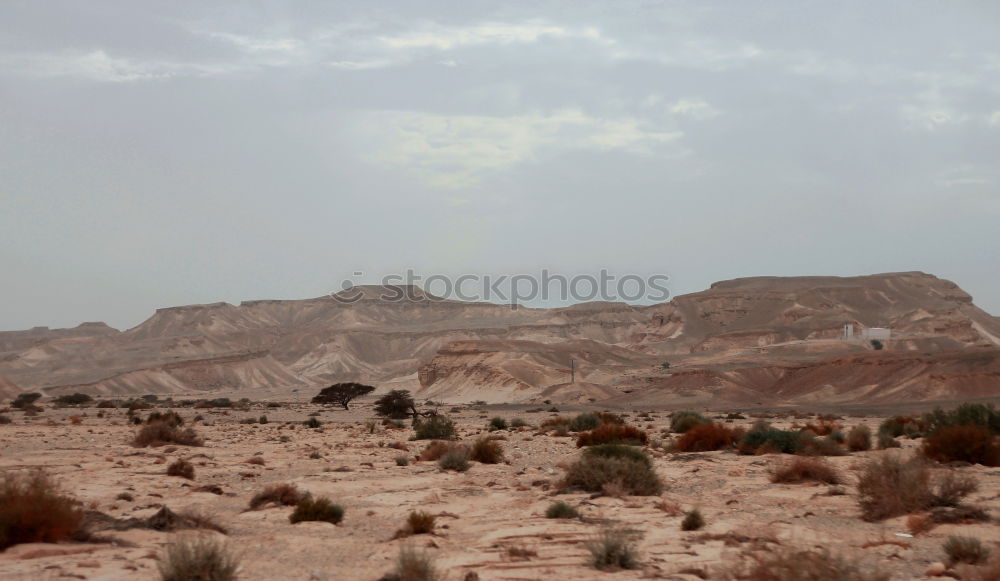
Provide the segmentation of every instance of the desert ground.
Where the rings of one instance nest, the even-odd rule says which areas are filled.
[[[208,516],[228,532],[200,532],[223,540],[240,559],[239,579],[375,580],[390,572],[403,546],[426,552],[445,579],[517,580],[540,579],[715,579],[754,554],[786,548],[822,548],[900,579],[926,579],[945,571],[942,544],[950,535],[974,536],[988,546],[998,546],[1000,530],[994,522],[942,524],[913,536],[905,516],[874,522],[862,521],[857,500],[856,472],[865,461],[886,454],[915,455],[921,440],[900,438],[902,448],[859,452],[827,459],[843,475],[844,485],[770,483],[770,469],[789,455],[738,455],[733,449],[699,453],[668,452],[670,417],[668,409],[624,412],[627,423],[646,430],[651,438],[647,451],[665,486],[661,496],[614,496],[560,489],[565,467],[580,455],[574,436],[539,430],[540,423],[558,415],[571,416],[588,408],[533,409],[468,405],[440,408],[456,422],[458,437],[465,442],[490,434],[503,448],[505,461],[498,464],[473,463],[467,472],[445,471],[433,460],[396,465],[401,454],[414,460],[428,442],[408,440],[414,433],[408,421],[402,429],[377,423],[369,402],[354,404],[351,410],[293,402],[274,407],[254,402],[246,409],[175,409],[205,439],[204,446],[135,447],[130,443],[137,430],[124,409],[46,408],[34,418],[15,410],[4,412],[13,421],[0,427],[0,470],[9,474],[41,467],[88,510],[121,520],[151,517],[163,507]],[[14,545],[0,554],[0,579],[160,579],[157,563],[165,544],[174,536],[192,533],[135,528],[103,531],[104,541]],[[334,501],[347,509],[341,523],[288,522],[292,507],[270,506],[248,511],[249,500],[266,486],[283,482]],[[608,526],[633,530],[638,540],[640,568],[609,573],[589,566],[587,544]],[[936,468],[975,476],[980,486],[966,501],[995,516],[1000,508],[1000,468],[966,465]],[[412,510],[437,515],[434,534],[397,535]],[[813,417],[804,410],[796,413],[762,414],[778,428],[804,424]],[[560,499],[578,509],[581,519],[549,519],[544,512]],[[194,480],[166,475],[166,467],[179,458],[194,464]],[[854,415],[835,420],[844,429],[865,423],[875,432],[883,417]],[[528,426],[487,432],[488,422],[495,416],[524,419]],[[706,520],[702,530],[681,531],[684,513],[697,507]],[[748,428],[757,417],[716,421]],[[302,425],[315,412],[320,428]],[[240,422],[266,414],[267,424]],[[141,417],[162,408],[135,412]],[[702,410],[709,418],[725,416]]]

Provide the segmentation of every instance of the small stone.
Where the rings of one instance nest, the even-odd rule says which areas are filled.
[[[929,576],[941,576],[946,572],[947,568],[943,563],[939,562],[933,562],[927,569],[925,574]]]

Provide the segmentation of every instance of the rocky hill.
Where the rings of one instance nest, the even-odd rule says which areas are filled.
[[[1000,393],[996,356],[1000,347],[1000,321],[973,305],[972,298],[955,284],[924,273],[910,272],[853,277],[756,277],[714,283],[709,289],[650,306],[592,303],[552,309],[513,308],[496,304],[441,300],[412,287],[357,287],[353,303],[326,297],[302,300],[265,300],[163,308],[135,328],[120,332],[100,323],[87,323],[73,329],[0,332],[0,376],[4,378],[3,398],[13,390],[41,390],[53,395],[74,390],[104,394],[186,394],[207,393],[287,396],[336,381],[356,380],[413,390],[423,397],[444,401],[633,401],[651,404],[690,401],[761,403],[822,401],[851,402],[905,398],[934,400]],[[892,338],[881,352],[860,337],[863,329],[891,328]],[[857,330],[854,339],[843,338],[845,324]],[[574,368],[576,383],[570,383],[570,367]]]

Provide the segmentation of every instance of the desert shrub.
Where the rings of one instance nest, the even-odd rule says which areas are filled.
[[[26,392],[18,395],[11,404],[11,407],[22,410],[33,408],[36,401],[42,397],[42,394],[37,392]]]
[[[265,460],[259,456],[253,456],[248,458],[243,462],[254,465],[263,466],[266,464]]]
[[[431,534],[434,532],[436,517],[429,513],[422,511],[411,511],[408,516],[405,530],[409,534],[413,535],[422,534]]]
[[[269,421],[266,415],[261,415],[258,420],[259,425],[260,424],[265,424],[269,423]]]
[[[541,428],[546,429],[557,429],[562,428],[567,430],[570,423],[570,420],[562,416],[558,416],[553,418],[549,418],[543,421],[540,425]]]
[[[808,431],[803,431],[798,434],[798,440],[796,444],[796,453],[809,456],[842,456],[848,453],[841,445],[830,436],[817,437]]]
[[[671,423],[670,430],[675,433],[684,433],[697,425],[708,423],[712,421],[697,412],[691,411],[681,411],[671,414]]]
[[[504,454],[502,446],[498,442],[484,438],[480,438],[476,440],[471,449],[471,459],[485,464],[496,464],[504,461]]]
[[[846,440],[848,448],[852,451],[866,451],[871,449],[872,445],[872,436],[870,428],[862,424],[853,427],[848,433]]]
[[[404,419],[408,417],[416,415],[415,403],[409,391],[407,390],[392,390],[375,400],[374,410],[377,415],[392,419]]]
[[[519,428],[528,426],[527,422],[521,418],[513,418],[510,423],[510,427],[515,428]]]
[[[811,481],[829,484],[841,484],[844,480],[835,469],[827,462],[821,458],[803,457],[795,457],[778,463],[772,467],[770,480],[774,483],[798,483],[806,481]]]
[[[56,542],[67,540],[78,531],[84,514],[74,499],[62,493],[54,482],[43,471],[34,471],[26,474],[7,472],[0,476],[0,551],[16,544],[38,542]]]
[[[115,408],[116,406],[114,402],[109,400],[102,400],[97,404],[96,408],[104,409]]]
[[[58,404],[65,405],[80,405],[89,403],[93,401],[93,399],[90,395],[82,393],[75,393],[58,396],[54,401]]]
[[[747,432],[739,442],[738,449],[740,454],[781,453],[793,454],[798,450],[802,440],[801,433],[797,431],[776,429],[765,423],[759,421]]]
[[[950,426],[976,426],[987,430],[994,434],[1000,434],[1000,411],[996,410],[992,404],[988,405],[967,403],[959,406],[953,410],[945,411],[938,409],[931,413],[925,415],[924,420],[927,426],[927,433],[933,433],[942,428]]]
[[[879,449],[899,448],[902,445],[889,433],[880,431],[877,435],[877,440]]]
[[[896,455],[885,454],[866,463],[861,470],[858,483],[858,500],[864,520],[875,521],[902,515],[925,509],[933,504],[933,494],[930,483],[930,474],[926,464],[919,459],[902,460]]]
[[[625,494],[640,496],[660,495],[664,486],[652,467],[648,458],[643,455],[643,460],[628,457],[585,452],[578,460],[568,467],[565,481],[567,485],[592,492],[603,492],[608,484],[617,487]]]
[[[978,490],[978,483],[976,479],[970,475],[960,473],[956,471],[948,471],[938,478],[935,483],[934,492],[934,503],[936,506],[953,507],[957,507],[962,499]]]
[[[12,421],[10,417],[5,415],[0,415],[0,425],[4,425],[12,423]]]
[[[695,508],[685,513],[685,516],[681,523],[681,530],[686,531],[690,531],[699,530],[704,527],[705,523],[704,518],[699,509]]]
[[[189,428],[182,429],[164,422],[155,422],[143,426],[134,437],[132,445],[136,447],[145,447],[150,446],[154,447],[170,444],[190,446],[202,446],[203,442],[193,429]]]
[[[916,418],[905,416],[897,416],[884,420],[880,425],[878,430],[880,434],[885,433],[894,438],[905,435],[909,437],[918,437],[926,431],[927,425],[925,421]]]
[[[597,413],[589,412],[576,415],[569,423],[568,427],[570,431],[581,432],[594,429],[603,423]]]
[[[435,439],[454,439],[455,433],[454,422],[450,419],[444,416],[433,416],[415,423],[415,434],[414,439],[418,440]]]
[[[184,459],[179,459],[169,464],[166,472],[168,476],[173,476],[185,478],[190,480],[194,479],[195,470],[192,463]]]
[[[592,430],[580,433],[577,439],[577,447],[591,446],[599,444],[613,443],[639,445],[645,445],[648,441],[648,436],[643,430],[630,426],[619,424],[602,423]]]
[[[453,446],[446,451],[438,460],[439,467],[445,470],[453,470],[459,472],[466,472],[469,468],[470,450],[464,446]]]
[[[677,450],[681,452],[698,452],[718,450],[730,446],[734,443],[734,434],[729,428],[717,423],[704,423],[696,425],[685,432],[677,441],[675,445]]]
[[[223,543],[214,540],[203,534],[185,534],[177,537],[167,544],[157,564],[162,581],[231,581],[236,579],[239,568],[239,561]]]
[[[298,504],[307,494],[302,492],[293,484],[282,483],[268,486],[253,496],[249,504],[249,509],[256,510],[268,504],[275,504],[289,506]]]
[[[328,522],[334,524],[340,523],[344,515],[344,508],[325,497],[314,497],[307,495],[299,500],[293,512],[289,517],[289,523],[294,524],[299,522],[312,521],[317,521]]]
[[[559,501],[552,504],[546,509],[545,516],[550,519],[570,519],[579,518],[580,515],[576,509],[567,503],[562,501]]]
[[[997,581],[1000,577],[1000,551],[992,551],[991,556],[986,563],[980,566],[958,565],[957,571],[963,581]]]
[[[747,566],[731,566],[720,572],[719,578],[726,581],[889,581],[891,574],[884,572],[865,563],[860,563],[855,560],[834,555],[825,550],[808,549],[782,548],[777,550],[754,554],[752,562]]]
[[[421,452],[418,457],[418,461],[433,461],[437,460],[456,445],[448,442],[435,440],[429,443]]]
[[[953,566],[959,563],[964,563],[974,565],[985,562],[989,555],[989,549],[983,546],[980,540],[976,538],[959,536],[950,536],[942,546],[943,549],[948,558],[949,565]]]
[[[623,569],[639,569],[639,562],[636,544],[636,536],[633,532],[622,529],[606,528],[599,532],[597,536],[585,545],[591,555],[590,564],[594,568],[605,571],[611,571]]]
[[[801,429],[804,431],[809,431],[818,436],[822,436],[829,435],[839,430],[839,426],[834,420],[820,419],[817,424],[809,423]]]
[[[940,462],[960,461],[987,466],[1000,466],[1000,444],[997,439],[989,429],[974,425],[945,425],[932,432],[924,441],[922,451],[925,456]]]
[[[505,418],[499,417],[493,417],[490,421],[488,428],[489,431],[504,430],[508,429],[508,423]]]
[[[435,567],[432,556],[425,552],[417,550],[409,545],[402,545],[397,558],[393,573],[385,577],[394,581],[437,581],[441,578]]]
[[[409,456],[404,455],[400,455],[395,458],[395,462],[397,466],[407,466],[410,464],[410,460]]]
[[[177,413],[173,411],[162,412],[154,411],[146,418],[145,423],[150,424],[158,422],[164,423],[173,427],[178,427],[184,424],[184,419]]]
[[[582,456],[592,457],[621,458],[642,463],[648,466],[652,466],[650,459],[642,449],[634,446],[623,444],[600,444],[585,448]]]
[[[315,417],[310,417],[302,423],[305,427],[313,429],[320,428],[323,423]]]

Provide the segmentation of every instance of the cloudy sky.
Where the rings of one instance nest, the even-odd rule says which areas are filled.
[[[408,268],[427,274],[552,272],[667,274],[673,294],[699,290],[716,280],[755,275],[854,274],[921,269],[955,281],[994,315],[1000,312],[1000,4],[988,2],[545,2],[232,2],[47,2],[6,0],[0,8],[0,329],[70,325],[100,319],[120,328],[135,326],[160,306],[265,298],[303,298],[326,294],[357,270],[363,283]]]

